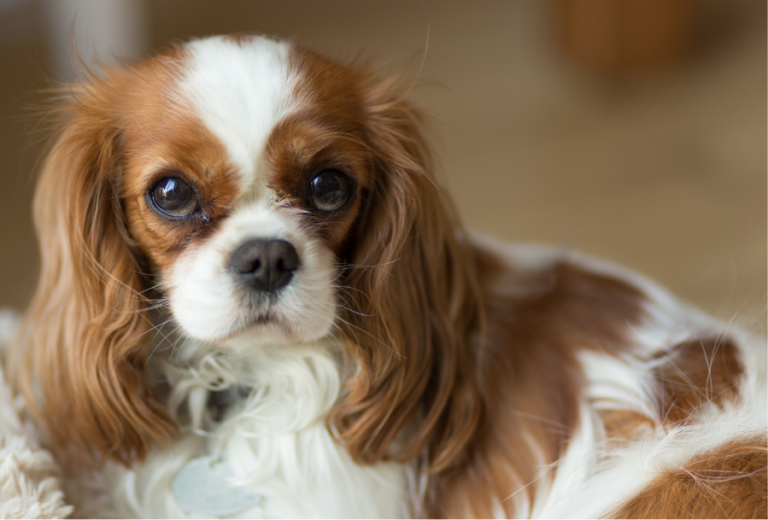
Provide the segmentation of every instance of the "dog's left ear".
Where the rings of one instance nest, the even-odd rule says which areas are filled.
[[[432,472],[452,465],[476,430],[483,410],[474,383],[474,359],[470,351],[471,333],[481,326],[480,289],[472,263],[472,249],[463,237],[450,201],[444,195],[431,169],[428,149],[421,133],[423,114],[404,100],[395,78],[385,82],[371,81],[366,92],[367,143],[375,158],[374,185],[366,196],[370,203],[363,228],[358,234],[345,284],[343,307],[350,309],[343,319],[349,344],[349,355],[357,360],[358,374],[348,385],[348,395],[331,414],[331,425],[356,461],[370,463],[388,459],[408,461],[426,452]]]
[[[79,87],[75,101],[63,109],[68,122],[43,167],[34,202],[34,214],[42,259],[39,284],[21,332],[22,364],[17,377],[19,386],[43,423],[61,460],[74,459],[96,462],[106,456],[126,464],[145,455],[153,442],[173,437],[177,425],[156,398],[145,373],[150,323],[144,314],[147,304],[141,292],[146,288],[140,268],[128,245],[117,188],[120,172],[120,130],[114,114],[121,101],[117,86],[108,79]]]

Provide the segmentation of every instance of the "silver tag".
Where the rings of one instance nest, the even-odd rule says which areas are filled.
[[[234,476],[226,461],[213,457],[203,457],[189,460],[175,475],[172,486],[175,498],[180,508],[187,512],[207,516],[226,516],[235,514],[255,505],[261,501],[262,496],[245,487],[233,485],[230,481]]]

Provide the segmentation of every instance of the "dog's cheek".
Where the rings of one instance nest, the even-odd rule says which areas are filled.
[[[167,291],[171,313],[185,335],[198,340],[212,341],[228,333],[241,312],[235,300],[235,288],[223,265],[223,255],[213,248],[200,248],[183,253],[167,271]]]
[[[318,339],[328,334],[333,328],[338,315],[337,302],[337,282],[341,279],[334,253],[327,247],[318,241],[312,240],[304,247],[303,266],[297,275],[296,282],[290,289],[282,303],[283,311],[291,324],[293,332],[300,341],[310,341]]]

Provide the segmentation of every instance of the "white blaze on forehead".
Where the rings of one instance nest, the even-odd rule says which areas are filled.
[[[288,44],[261,37],[236,41],[222,37],[214,37],[190,42],[187,47],[190,55],[189,68],[180,86],[184,95],[191,100],[198,115],[209,130],[220,139],[241,177],[243,191],[251,191],[259,186],[259,165],[268,138],[275,125],[296,106],[292,96],[295,79],[291,77],[288,64],[290,49]]]

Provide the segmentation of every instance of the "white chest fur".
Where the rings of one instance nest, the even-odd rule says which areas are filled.
[[[233,485],[243,485],[261,497],[256,503],[232,516],[245,518],[274,517],[399,517],[406,514],[406,469],[396,464],[356,465],[341,445],[333,439],[325,424],[325,416],[342,391],[342,371],[332,352],[340,346],[326,342],[312,345],[286,346],[242,356],[229,357],[209,354],[195,360],[180,361],[174,353],[174,363],[164,360],[158,365],[170,383],[169,407],[182,424],[182,437],[175,445],[153,450],[144,464],[130,471],[116,466],[108,468],[107,475],[117,514],[128,517],[184,517],[209,516],[182,510],[173,491],[173,481],[179,470],[193,459],[205,456],[220,457],[231,469]],[[227,406],[218,421],[213,421],[207,405],[211,391],[228,390],[240,396]]]

